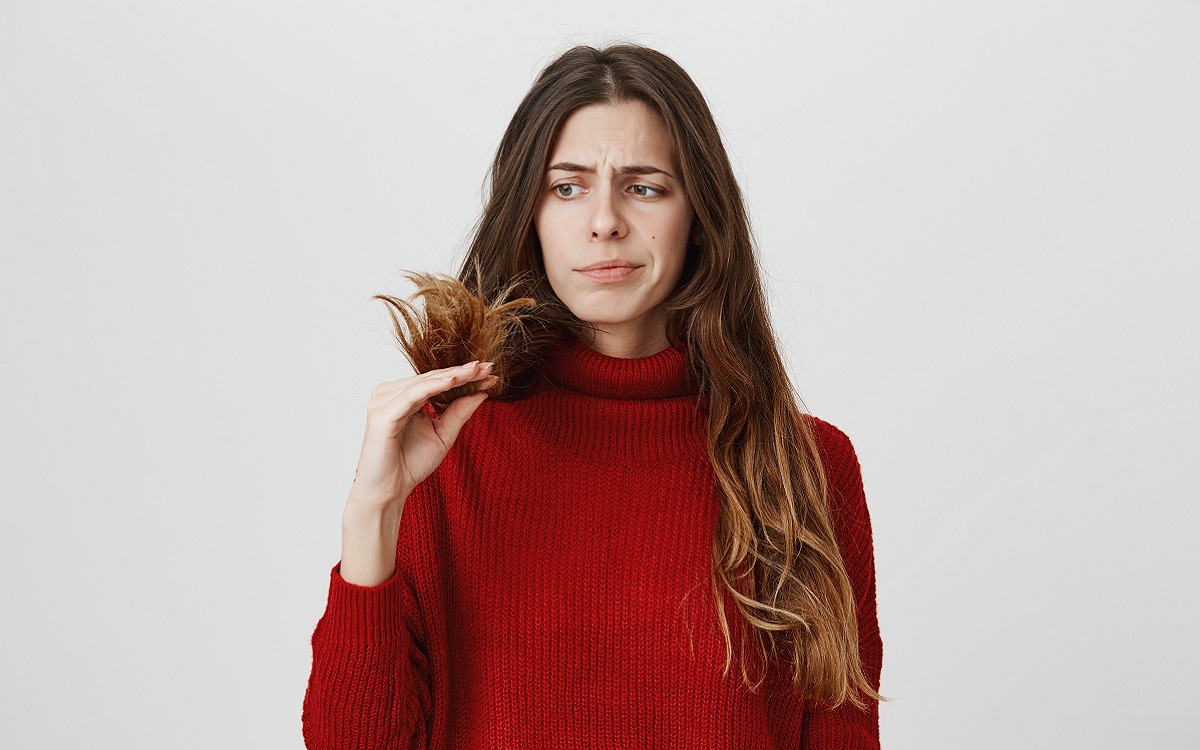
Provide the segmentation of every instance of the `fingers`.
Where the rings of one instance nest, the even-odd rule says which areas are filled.
[[[421,409],[428,400],[436,395],[466,383],[489,378],[492,363],[475,363],[433,371],[409,379],[395,390],[388,393],[379,393],[376,397],[383,401],[380,407],[393,419],[397,420],[410,417]]]
[[[488,395],[486,391],[480,391],[473,394],[455,399],[441,415],[438,419],[433,420],[433,426],[444,445],[450,446],[457,437],[462,427]]]
[[[375,386],[372,391],[372,398],[381,398],[386,401],[391,399],[398,391],[416,383],[423,383],[451,377],[456,378],[450,387],[486,377],[493,363],[475,361],[467,364],[446,368],[442,368],[415,375],[381,383]]]

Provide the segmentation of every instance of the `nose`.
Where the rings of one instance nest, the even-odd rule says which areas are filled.
[[[622,215],[618,197],[610,184],[598,190],[591,202],[593,211],[591,218],[591,229],[592,239],[625,237],[627,231],[627,227]]]

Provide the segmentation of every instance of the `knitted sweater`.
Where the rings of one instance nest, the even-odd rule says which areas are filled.
[[[303,709],[303,734],[308,748],[660,748],[673,750],[725,748],[879,748],[877,705],[864,712],[846,704],[835,710],[792,694],[777,667],[756,693],[743,684],[737,656],[741,619],[728,593],[725,600],[735,657],[724,677],[726,650],[708,583],[719,496],[683,348],[678,343],[648,358],[614,359],[575,341],[552,354],[546,361],[549,384],[520,401],[485,400],[467,422],[442,464],[406,499],[399,536],[396,574],[376,587],[350,585],[332,569],[327,607],[312,636],[313,662]],[[834,426],[808,415],[828,474],[836,533],[858,604],[861,657],[870,683],[878,688],[883,647],[877,624],[871,528],[857,458],[849,439]]]

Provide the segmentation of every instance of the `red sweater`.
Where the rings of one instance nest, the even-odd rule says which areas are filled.
[[[650,357],[620,360],[573,342],[547,359],[551,384],[520,402],[485,401],[466,424],[445,460],[406,500],[398,542],[397,573],[374,588],[348,584],[332,569],[327,608],[312,637],[313,663],[303,710],[303,735],[308,748],[660,748],[672,750],[726,748],[878,748],[878,712],[846,705],[836,710],[791,695],[776,671],[756,694],[743,685],[736,655],[741,620],[730,596],[725,598],[736,658],[724,678],[725,647],[707,583],[719,492],[693,412],[696,400],[683,349],[677,344]],[[837,427],[808,416],[814,428],[831,485],[835,529],[858,604],[861,655],[868,678],[877,690],[883,650],[877,623],[872,540],[858,462],[850,441]]]

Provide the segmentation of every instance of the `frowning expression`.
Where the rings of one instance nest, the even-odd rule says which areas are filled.
[[[535,211],[534,222],[548,279],[555,293],[578,318],[599,324],[602,329],[641,340],[659,335],[666,322],[659,305],[677,285],[684,265],[694,211],[683,191],[671,138],[659,115],[638,100],[578,108],[565,119],[554,142]]]

